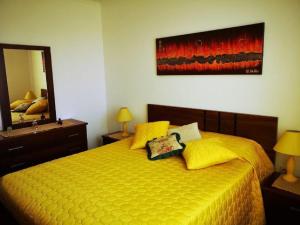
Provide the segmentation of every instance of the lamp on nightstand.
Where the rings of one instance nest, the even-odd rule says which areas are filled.
[[[294,176],[295,162],[295,156],[300,156],[300,131],[290,130],[288,130],[282,135],[277,143],[274,148],[275,151],[285,154],[289,155],[286,168],[287,172],[288,173],[283,176],[283,179],[289,182],[295,182],[299,179],[298,178]]]
[[[130,112],[127,107],[121,107],[119,111],[117,117],[117,121],[121,123],[122,123],[122,137],[127,137],[129,136],[128,129],[128,122],[132,120],[132,116]]]

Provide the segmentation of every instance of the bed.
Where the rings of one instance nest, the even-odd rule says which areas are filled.
[[[37,120],[41,120],[42,113],[33,114],[29,114],[29,115],[24,114],[24,112],[20,113],[21,112],[11,112],[11,116],[12,122],[13,124],[18,123],[20,123],[20,114],[22,114],[22,116],[24,119],[24,121],[30,121]],[[49,116],[49,112],[46,112],[42,114],[45,116],[45,119],[49,119],[50,118]]]
[[[260,188],[260,182],[272,172],[273,166],[260,144],[252,140],[244,138],[212,132],[206,132],[202,129],[202,138],[218,137],[224,140],[241,158],[226,163],[200,170],[187,170],[184,160],[178,156],[156,161],[148,160],[144,149],[130,150],[131,138],[120,141],[81,153],[42,164],[7,175],[1,178],[0,191],[0,199],[20,223],[25,224],[149,224],[190,224],[264,224],[264,213]],[[148,120],[153,121],[161,117],[167,118],[170,111],[165,111],[167,106],[148,105]],[[168,118],[176,125],[187,122],[195,121],[196,111],[187,116],[190,109],[178,108],[180,112],[176,119]],[[269,116],[263,119],[259,116],[259,124],[253,120],[254,126],[264,127],[269,132],[274,133],[274,122],[277,130],[277,119]],[[237,115],[235,128],[239,127],[240,119]],[[161,113],[162,108],[166,113]],[[220,118],[219,124],[223,123]]]
[[[11,119],[13,124],[17,124],[20,123],[20,116],[21,114],[24,119],[24,121],[30,121],[37,120],[41,120],[41,116],[44,115],[45,118],[43,119],[50,119],[48,110],[42,113],[30,114],[28,114],[28,115],[23,112],[17,112],[11,111]],[[41,97],[48,98],[48,93],[47,89],[41,89]]]

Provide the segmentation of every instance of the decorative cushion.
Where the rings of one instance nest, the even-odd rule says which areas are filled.
[[[136,125],[135,130],[135,134],[130,149],[133,149],[144,148],[148,140],[149,141],[159,137],[166,136],[168,131],[169,121],[156,121],[158,122],[154,122],[144,123]]]
[[[31,102],[29,103],[23,103],[19,105],[13,110],[11,111],[16,112],[24,112],[30,107],[32,103]]]
[[[17,100],[15,101],[10,104],[10,108],[11,110],[15,109],[15,108],[23,103],[30,103],[33,101],[31,100]]]
[[[179,134],[181,138],[181,142],[185,143],[189,141],[196,140],[201,138],[201,135],[198,128],[198,123],[196,122],[194,123],[193,123],[179,127],[170,129],[168,130],[168,134],[174,133],[178,133]]]
[[[185,144],[179,142],[180,138],[180,134],[174,133],[165,137],[157,138],[153,139],[155,140],[149,141],[147,142],[146,146],[148,154],[148,159],[153,160],[161,159],[169,157],[175,155],[180,155],[184,149],[185,148]]]
[[[35,103],[42,100],[47,99],[44,97],[40,97],[36,98],[36,99],[31,102],[34,103]]]
[[[32,100],[36,99],[36,95],[30,90],[28,91],[27,91],[24,97],[24,99],[28,100]]]
[[[41,113],[47,111],[48,107],[48,100],[46,99],[42,99],[44,100],[41,100],[33,104],[27,109],[25,114],[34,114]]]
[[[228,149],[224,145],[222,141],[217,138],[207,138],[209,139],[204,139],[188,142],[184,151],[183,156],[186,162],[188,169],[199,169],[204,168],[218,164],[224,163],[233,159],[238,158],[238,155]]]

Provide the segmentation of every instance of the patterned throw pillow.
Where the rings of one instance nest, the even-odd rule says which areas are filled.
[[[13,102],[10,104],[10,109],[13,110],[18,106],[22,104],[23,103],[30,103],[33,101],[31,100],[17,100]]]
[[[29,115],[31,114],[35,114],[44,112],[48,110],[48,101],[47,99],[43,99],[39,101],[35,103],[34,103],[27,109],[25,114]]]
[[[148,154],[148,159],[153,160],[161,159],[169,157],[175,155],[180,155],[183,151],[185,147],[185,144],[179,142],[180,138],[180,134],[176,133],[171,134],[171,135],[159,138],[156,138],[151,141],[148,141],[146,145],[147,150]]]
[[[24,112],[30,107],[32,103],[31,102],[29,103],[23,103],[19,105],[13,110],[11,111],[16,112]]]

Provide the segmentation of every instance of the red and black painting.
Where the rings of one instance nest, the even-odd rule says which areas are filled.
[[[156,39],[157,75],[210,75],[233,74],[242,74],[253,75],[262,74],[263,54],[264,30],[264,23],[262,23],[249,25],[197,33],[162,38]]]

